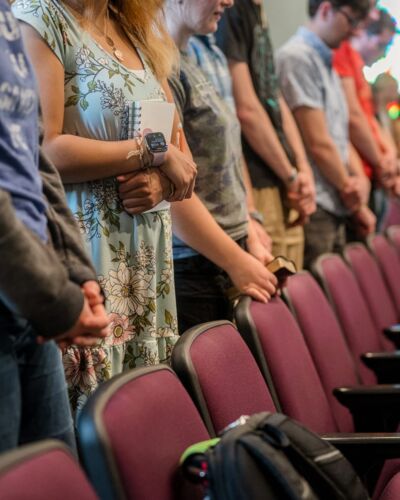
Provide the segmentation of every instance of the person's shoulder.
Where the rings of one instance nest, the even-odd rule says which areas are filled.
[[[307,45],[300,37],[294,36],[284,44],[276,53],[276,60],[278,66],[303,68],[305,69],[313,65],[313,53],[312,48]]]
[[[312,49],[302,38],[295,34],[281,47],[277,50],[277,57],[281,59],[288,58],[301,60],[307,60],[312,53]]]
[[[349,41],[345,41],[341,43],[339,47],[334,50],[334,53],[339,55],[343,57],[348,57],[352,54],[354,50],[351,45]]]
[[[12,5],[12,11],[16,18],[30,24],[42,33],[51,32],[55,34],[59,32],[64,32],[68,23],[66,22],[65,12],[60,3],[54,0],[16,0]]]
[[[59,3],[53,0],[16,0],[12,5],[12,9],[15,14],[24,15],[34,18],[41,19],[44,23],[48,24],[51,19],[55,17],[63,17],[63,12],[61,7]]]
[[[13,12],[16,18],[26,23],[35,29],[45,41],[63,65],[67,54],[68,48],[73,46],[73,38],[76,25],[73,16],[68,14],[65,7],[59,2],[55,0],[16,0],[12,6]]]
[[[343,42],[340,47],[334,50],[333,55],[333,66],[336,71],[341,78],[348,77],[353,77],[355,72],[356,64],[356,53],[352,47],[349,42]]]
[[[217,46],[215,38],[213,35],[195,35],[190,38],[188,43],[190,55],[194,57],[197,65],[201,67],[209,61],[219,61],[223,64],[227,64],[226,58],[222,50]]]
[[[203,35],[199,36],[195,35],[197,36],[191,36],[188,42],[188,52],[190,55],[195,57],[197,62],[203,58],[207,53],[210,50],[206,44],[206,41]]]
[[[194,81],[201,79],[203,73],[200,66],[195,54],[189,53],[181,54],[180,67],[180,75],[181,79],[189,82]]]

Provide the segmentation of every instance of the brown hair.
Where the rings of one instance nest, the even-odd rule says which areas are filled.
[[[172,39],[166,30],[163,9],[165,0],[79,0],[79,3],[83,4],[83,10],[82,14],[85,21],[91,22],[109,6],[114,15],[134,44],[143,54],[147,62],[158,79],[161,80],[169,76],[174,66],[178,59],[178,53],[175,45]]]
[[[333,7],[338,9],[347,6],[357,12],[362,17],[366,17],[370,9],[370,4],[369,0],[309,0],[308,7],[308,12],[310,17],[314,17],[318,10],[320,6],[323,2],[328,1]]]

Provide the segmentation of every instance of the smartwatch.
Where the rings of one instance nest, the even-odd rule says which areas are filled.
[[[164,163],[166,154],[168,150],[168,145],[162,132],[150,132],[144,136],[143,140],[143,144],[149,154],[151,158],[151,167],[158,167]]]

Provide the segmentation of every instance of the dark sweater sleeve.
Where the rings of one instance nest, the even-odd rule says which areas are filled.
[[[47,209],[48,227],[52,245],[68,272],[71,280],[80,285],[86,281],[91,280],[96,280],[96,274],[90,259],[85,251],[77,223],[69,209],[66,202],[64,189],[58,172],[52,163],[47,159],[41,149],[39,159],[39,168],[43,182],[43,192],[48,205]]]
[[[75,323],[79,316],[83,306],[83,295],[78,285],[70,281],[67,272],[52,249],[46,245],[17,218],[9,194],[0,189],[0,257],[2,264],[0,268],[0,293],[1,299],[12,312],[25,318],[31,322],[39,334],[49,338],[69,330]]]

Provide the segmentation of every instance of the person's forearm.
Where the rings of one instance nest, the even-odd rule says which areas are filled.
[[[365,173],[363,167],[361,159],[357,151],[351,143],[349,145],[349,163],[348,161],[349,168],[349,172],[353,175],[359,176],[361,177],[365,177]]]
[[[397,158],[397,146],[394,138],[392,134],[387,130],[383,128],[377,120],[375,120],[375,125],[378,136],[379,145],[382,151],[384,152],[391,151]]]
[[[251,212],[256,211],[256,208],[253,195],[253,190],[251,180],[248,169],[247,164],[244,157],[242,155],[242,163],[243,181],[245,186],[246,194],[246,201],[248,212]]]
[[[238,108],[238,114],[244,136],[252,148],[276,174],[281,179],[285,182],[291,176],[292,170],[292,166],[281,144],[274,128],[268,115],[259,103],[252,106]]]
[[[283,126],[286,137],[295,157],[296,165],[299,171],[302,171],[308,174],[312,174],[311,168],[309,164],[303,142],[294,118],[287,105],[283,97],[279,97],[279,102],[281,110],[283,122]]]
[[[131,172],[141,168],[141,162],[139,156],[134,156],[130,157],[128,156],[139,149],[135,140],[117,141],[104,141],[84,138],[76,136],[64,134],[60,134],[49,139],[45,137],[43,144],[43,149],[50,159],[57,167],[64,183],[81,182],[89,181],[118,175]]]
[[[352,113],[350,116],[349,131],[350,129],[350,138],[351,142],[363,159],[375,169],[380,167],[381,161],[381,157],[376,140],[373,135],[366,117],[361,113]]]
[[[370,123],[361,105],[359,92],[358,92],[354,78],[348,77],[343,77],[341,81],[349,112],[349,126],[350,140],[361,157],[365,160],[375,169],[381,168],[382,155],[380,153],[379,148]]]
[[[318,167],[323,176],[340,191],[343,187],[349,175],[345,166],[334,143],[327,137],[325,141],[321,141],[309,147],[311,156]]]
[[[237,261],[243,251],[222,229],[217,223],[200,199],[194,194],[192,198],[178,203],[173,203],[171,206],[173,229],[174,234],[192,248],[226,271],[230,269],[234,261]]]

